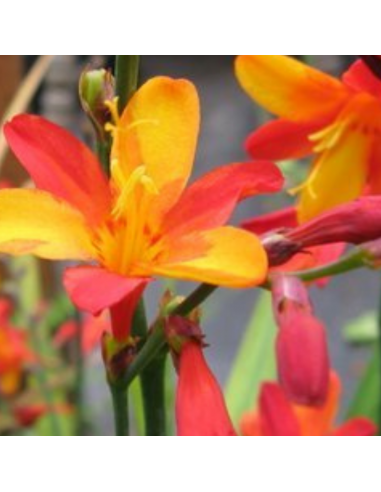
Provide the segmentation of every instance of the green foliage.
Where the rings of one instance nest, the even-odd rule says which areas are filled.
[[[226,398],[231,417],[235,423],[238,423],[244,412],[251,410],[257,401],[261,385],[265,381],[272,381],[276,378],[275,343],[277,329],[273,317],[270,294],[266,293],[262,293],[256,305],[248,325],[229,380],[226,391]]]
[[[380,382],[381,366],[380,354],[378,348],[376,349],[363,378],[360,383],[354,398],[350,406],[348,413],[348,418],[365,417],[369,418],[380,426],[381,422],[381,399],[380,390],[381,386]]]
[[[376,316],[376,312],[369,312],[364,314],[358,318],[349,322],[345,328],[343,332],[345,340],[349,343],[355,345],[367,345],[372,344],[378,340],[379,336]]]

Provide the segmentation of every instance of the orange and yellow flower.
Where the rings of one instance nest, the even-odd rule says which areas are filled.
[[[31,254],[53,260],[77,260],[87,262],[87,266],[74,267],[65,272],[65,285],[74,302],[82,309],[95,315],[110,307],[114,336],[122,342],[129,336],[129,320],[137,302],[152,276],[159,275],[235,288],[255,286],[265,279],[268,266],[265,252],[258,238],[244,231],[225,225],[238,202],[254,194],[278,191],[282,185],[282,177],[274,165],[268,162],[239,164],[222,167],[204,177],[185,190],[192,168],[199,129],[200,116],[198,94],[189,81],[158,77],[147,82],[134,96],[121,116],[116,111],[116,101],[109,103],[114,123],[107,126],[113,138],[109,181],[104,175],[97,159],[89,149],[66,131],[40,117],[22,115],[6,125],[4,130],[9,145],[34,180],[38,190],[0,190],[0,252],[14,255]]]
[[[372,422],[364,418],[360,418],[349,421],[338,427],[334,426],[338,410],[341,392],[341,383],[336,373],[331,373],[330,386],[328,397],[324,405],[320,407],[305,407],[291,404],[280,386],[275,383],[268,383],[263,386],[258,411],[246,414],[241,421],[241,432],[243,436],[299,436],[303,437],[332,436],[342,437],[347,436],[373,436],[378,431]]]
[[[252,157],[279,160],[304,157],[313,153],[316,157],[307,181],[300,187],[301,196],[298,208],[299,221],[304,222],[335,206],[349,202],[366,192],[373,194],[381,194],[381,82],[362,61],[356,62],[340,81],[287,56],[277,55],[242,55],[237,58],[236,71],[239,81],[247,93],[262,106],[279,117],[276,121],[271,121],[248,138],[247,147]]]

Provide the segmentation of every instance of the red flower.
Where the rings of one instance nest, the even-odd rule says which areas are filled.
[[[331,373],[329,391],[326,401],[322,407],[306,407],[293,405],[287,398],[285,393],[279,385],[272,383],[264,385],[261,393],[258,411],[246,414],[241,421],[241,431],[243,436],[372,436],[376,434],[377,430],[374,424],[369,420],[361,418],[350,421],[337,428],[335,426],[335,420],[337,415],[341,389],[340,381],[336,374]]]

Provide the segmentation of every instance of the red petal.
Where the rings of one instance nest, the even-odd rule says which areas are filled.
[[[377,433],[377,428],[374,423],[369,420],[363,418],[359,418],[351,421],[345,424],[338,429],[333,433],[334,436],[343,437],[354,437],[352,436],[366,437],[375,436]]]
[[[249,136],[245,145],[247,151],[253,159],[266,159],[278,161],[301,158],[312,154],[314,145],[308,137],[316,132],[322,127],[322,123],[296,123],[280,119],[268,123],[264,125]]]
[[[101,170],[100,164],[95,156],[85,145],[64,129],[40,117],[28,115],[20,115],[4,126],[4,133],[11,148],[22,164],[31,176],[37,187],[62,198],[81,211],[91,223],[98,223],[109,210],[110,204],[110,194],[107,181]]]
[[[127,278],[96,267],[79,267],[66,270],[64,277],[64,284],[73,302],[81,309],[94,315],[98,315],[105,309],[110,308],[113,319],[112,328],[113,334],[118,340],[123,341],[129,336],[130,325],[133,313],[137,303],[150,280],[146,278]]]
[[[284,437],[291,436],[300,436],[300,429],[298,421],[293,411],[292,407],[288,401],[281,387],[276,384],[269,384],[264,384],[260,398],[260,417],[263,436],[280,436]]]
[[[186,344],[180,356],[179,367],[179,379],[176,400],[176,408],[177,428],[179,436],[235,436],[236,434],[227,411],[223,395],[218,383],[209,368],[206,362],[200,344],[193,342]]]
[[[366,92],[371,94],[378,98],[381,98],[381,82],[371,71],[362,60],[356,61],[344,75],[343,80],[345,84],[356,91],[361,92]]]
[[[295,207],[289,207],[278,211],[274,212],[260,216],[254,219],[242,223],[242,227],[247,230],[257,235],[261,235],[265,234],[269,232],[287,228],[292,228],[298,226],[297,219],[297,212]]]
[[[203,231],[221,226],[227,222],[238,203],[244,199],[257,194],[273,193],[281,190],[284,182],[283,176],[277,167],[269,162],[257,162],[255,163],[247,163],[233,164],[221,167],[209,173],[197,181],[185,191],[177,204],[164,220],[163,230],[171,234],[178,234],[191,230]]]

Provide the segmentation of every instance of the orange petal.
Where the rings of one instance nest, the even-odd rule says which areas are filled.
[[[190,176],[194,159],[199,129],[200,117],[199,101],[196,89],[191,83],[185,80],[176,80],[165,77],[157,77],[144,84],[135,95],[126,109],[118,125],[112,153],[113,160],[118,160],[126,179],[137,166],[145,166],[147,175],[153,180],[160,194],[159,204],[160,210],[154,209],[156,214],[168,210],[177,200]]]
[[[45,192],[33,190],[17,189],[0,191],[0,252],[13,255],[33,254],[42,258],[58,260],[83,260],[96,258],[96,254],[92,244],[90,231],[86,225],[84,217],[67,203],[56,198]]]
[[[338,409],[341,392],[341,384],[337,375],[332,372],[330,376],[330,385],[327,399],[325,404],[321,407],[295,407],[294,409],[298,417],[302,430],[302,436],[323,436],[328,435],[331,433]]]
[[[187,280],[196,281],[232,288],[240,288],[258,285],[263,282],[267,274],[268,266],[267,256],[258,238],[250,233],[231,227],[224,227],[201,233],[195,233],[161,245],[161,253],[152,267],[153,273],[169,277]]]
[[[61,198],[80,210],[87,218],[90,223],[99,223],[110,208],[110,192],[106,178],[103,174],[97,157],[80,141],[67,131],[43,118],[30,115],[19,115],[4,127],[4,131],[10,147],[33,179],[37,187]]]
[[[338,80],[306,65],[290,57],[279,55],[240,55],[236,61],[236,74],[244,90],[259,104],[274,114],[292,121],[310,121],[335,114],[339,111],[348,98],[350,91]]]

